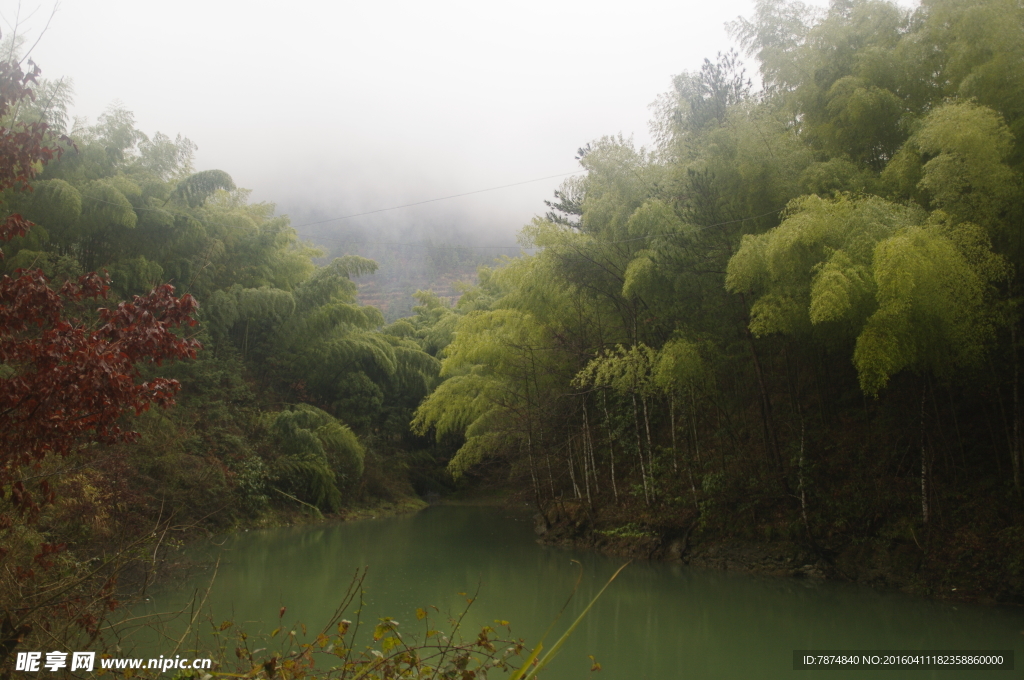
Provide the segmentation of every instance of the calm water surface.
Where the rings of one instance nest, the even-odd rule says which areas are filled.
[[[1024,666],[1024,610],[939,603],[842,584],[752,577],[659,563],[631,564],[599,601],[544,677],[561,679],[646,680],[724,678],[931,679],[1022,677]],[[439,506],[411,516],[334,525],[251,531],[228,538],[222,546],[203,548],[205,554],[222,560],[206,605],[215,620],[243,621],[250,632],[276,628],[280,606],[287,606],[286,622],[301,621],[316,629],[332,615],[356,568],[367,565],[365,621],[388,615],[401,623],[400,629],[415,630],[415,609],[432,605],[456,613],[466,604],[462,592],[480,592],[463,625],[467,633],[500,618],[511,622],[514,635],[535,643],[556,615],[573,587],[581,563],[585,575],[579,592],[545,646],[549,646],[623,561],[609,557],[536,545],[528,515],[515,516],[499,508]],[[1015,649],[1016,671],[793,671],[793,649]],[[208,572],[187,583],[154,592],[149,611],[177,609],[211,578]],[[604,670],[591,676],[589,655],[595,656]]]

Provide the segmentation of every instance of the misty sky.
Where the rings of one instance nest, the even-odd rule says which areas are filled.
[[[222,2],[214,0],[145,3],[123,0],[63,0],[32,56],[48,78],[72,77],[76,92],[75,114],[94,120],[116,98],[132,111],[142,132],[182,133],[198,144],[197,169],[222,168],[259,200],[272,200],[299,225],[305,220],[365,211],[573,171],[575,150],[591,139],[619,133],[648,145],[649,104],[670,86],[670,77],[733,45],[722,24],[754,10],[752,0],[596,2],[573,0],[521,0],[514,3],[388,0],[381,2]],[[551,179],[527,185],[339,223],[385,230],[420,223],[454,222],[507,237],[539,212],[560,180]],[[21,4],[22,31],[35,41],[53,5]],[[5,36],[14,24],[18,5],[1,1]]]

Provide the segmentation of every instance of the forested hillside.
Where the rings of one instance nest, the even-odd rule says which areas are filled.
[[[1020,602],[1024,596],[1020,355],[1024,114],[1024,11],[1017,2],[931,0],[912,12],[889,2],[843,1],[820,12],[796,3],[759,2],[755,16],[735,22],[730,31],[760,72],[757,89],[738,52],[730,50],[679,76],[655,105],[656,149],[640,149],[624,138],[605,137],[579,150],[586,175],[563,183],[553,211],[524,228],[522,240],[542,251],[481,273],[481,285],[460,300],[440,371],[444,381],[417,409],[414,430],[464,440],[448,467],[455,477],[487,461],[503,461],[540,507],[577,498],[570,535],[615,534],[783,539],[808,546],[843,576],[930,592],[966,591]]]
[[[146,448],[151,433],[153,449],[139,456],[151,484],[173,490],[176,475],[198,475],[208,489],[197,502],[258,511],[275,488],[325,510],[337,510],[342,487],[352,493],[361,484],[364,451],[349,428],[354,426],[365,438],[385,427],[397,433],[436,372],[436,360],[422,351],[405,327],[385,328],[378,309],[356,303],[355,277],[374,272],[375,262],[355,256],[336,258],[317,268],[311,260],[323,253],[299,241],[286,216],[274,216],[274,205],[249,203],[247,190],[236,188],[227,172],[216,170],[193,172],[191,142],[158,134],[151,139],[135,128],[130,111],[112,108],[95,125],[70,131],[71,144],[58,162],[50,162],[34,182],[32,192],[17,192],[9,198],[10,207],[36,224],[24,237],[16,238],[6,248],[5,270],[13,274],[21,268],[40,268],[54,284],[92,270],[107,273],[114,299],[130,299],[165,281],[199,300],[197,339],[205,346],[197,361],[161,371],[182,381],[181,409],[147,415],[138,425],[145,437],[128,455]],[[288,423],[263,412],[308,402],[318,404],[310,418]],[[223,502],[227,491],[241,495],[241,504]],[[42,112],[56,120],[60,113]]]
[[[491,266],[497,258],[507,255],[517,255],[520,251],[513,233],[501,234],[464,216],[428,219],[409,217],[405,205],[346,216],[333,215],[321,210],[306,212],[293,220],[300,238],[316,244],[324,253],[315,262],[325,263],[336,257],[354,255],[373,260],[377,265],[375,272],[356,278],[359,302],[381,309],[387,323],[414,315],[415,293],[420,290],[430,290],[450,306],[458,299],[465,284],[476,284],[476,271],[481,266]],[[400,226],[372,221],[383,213],[393,216]],[[446,199],[425,201],[434,204]]]

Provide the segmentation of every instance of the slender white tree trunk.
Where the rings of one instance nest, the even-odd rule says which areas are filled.
[[[618,495],[615,474],[615,459],[614,448],[610,416],[607,405],[607,392],[602,393],[603,400],[603,404],[606,420],[605,419],[608,435],[610,467],[610,476],[614,500],[618,504]]]
[[[650,478],[651,494],[653,498],[657,499],[657,493],[654,476],[655,472],[655,465],[653,457],[654,450],[652,442],[646,397],[642,397],[641,402],[642,402],[646,435],[648,454],[648,471]]]
[[[593,442],[590,429],[588,413],[586,405],[586,398],[584,398],[583,403],[584,434],[585,436],[585,453],[589,456],[591,473],[592,473],[595,493],[600,493],[599,484],[599,480]]]
[[[574,468],[574,464],[572,452],[571,437],[566,441],[567,459],[571,482],[573,487],[574,495],[577,499],[581,498],[580,488],[577,483]]]
[[[640,430],[639,415],[635,392],[632,397],[635,425],[636,441],[638,449],[638,457],[640,465],[643,489],[644,491],[645,502],[649,507],[651,502],[646,470],[645,467],[643,449]]]

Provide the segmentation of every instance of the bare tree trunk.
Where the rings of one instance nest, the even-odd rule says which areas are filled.
[[[690,388],[691,409],[690,414],[692,429],[694,444],[694,452],[698,463],[703,470],[704,466],[700,455],[698,433],[697,434],[696,416],[695,401],[693,393],[693,387]]]
[[[770,468],[776,473],[781,473],[781,463],[774,428],[771,403],[764,378],[759,356],[757,352],[752,334],[747,326],[744,326],[745,332],[747,337],[760,394],[760,407],[762,419],[763,432],[765,440],[766,455]]]
[[[586,446],[585,432],[578,448],[579,456],[582,460],[583,478],[585,494],[589,505],[592,510],[593,506],[590,484],[590,468],[588,454]]]
[[[686,469],[690,483],[695,507],[698,512],[700,511],[697,492],[696,490],[692,468],[692,461],[690,456],[686,456],[685,461]],[[672,420],[673,434],[673,460],[674,468],[676,468],[676,444],[674,418],[674,413]],[[673,395],[672,405],[674,406],[674,397]],[[684,426],[685,424],[685,416],[684,418]]]
[[[549,481],[549,486],[551,495],[551,499],[554,500],[555,496],[555,490],[553,482],[553,477],[551,461],[551,456],[549,451],[545,451],[545,459],[547,464],[547,468]]]
[[[1021,442],[1021,418],[1019,394],[1019,367],[1017,349],[1017,337],[1016,321],[1011,326],[1011,346],[1013,365],[1013,415],[1012,419],[1013,427],[1011,458],[1014,486],[1017,493],[1021,495],[1021,459],[1022,455]]]
[[[651,435],[647,403],[646,397],[642,397],[641,401],[643,408],[644,420],[648,450],[648,470],[650,477],[650,482],[653,500],[657,500],[657,488],[655,484],[655,465],[653,457],[654,452]]]
[[[632,399],[635,425],[636,441],[638,449],[638,457],[640,465],[645,499],[645,502],[649,507],[651,503],[647,480],[647,476],[644,464],[644,458],[641,438],[639,418],[639,412],[637,406],[635,393],[632,393]]]
[[[613,492],[613,496],[617,505],[618,502],[618,495],[615,474],[615,459],[611,423],[610,416],[607,405],[607,392],[602,392],[603,401],[603,405],[606,418],[606,426],[608,434],[610,465],[610,475]]]
[[[533,453],[532,440],[528,432],[527,437],[528,456],[532,481],[535,497],[535,502],[538,510],[542,509],[540,489],[540,485],[536,469]]]
[[[957,437],[959,450],[961,454],[961,464],[965,471],[967,470],[966,457],[962,434],[959,427],[955,404],[951,387],[947,383],[947,394],[949,398],[950,405],[950,409]]]
[[[927,382],[924,382],[922,388],[921,406],[920,411],[921,443],[920,447],[921,451],[921,503],[923,523],[927,525],[929,521],[929,511],[928,494],[929,490],[928,479],[928,470],[926,448],[925,415],[926,388]]]
[[[813,540],[808,520],[805,490],[804,465],[805,437],[805,426],[801,410],[800,415],[801,433],[798,464],[799,466],[799,476],[798,485],[802,517],[806,532],[809,539]]]
[[[933,442],[937,440],[941,442],[945,456],[947,468],[947,472],[952,475],[954,488],[958,481],[957,470],[953,461],[948,437],[942,427],[943,419],[938,408],[938,400],[935,393],[933,380],[926,380],[932,401],[935,418],[935,430],[937,437],[933,438]],[[941,505],[936,504],[933,511],[941,517]]]
[[[749,317],[745,297],[742,293],[740,296],[743,307],[744,315],[742,322],[743,330],[748,342],[760,394],[760,406],[767,458],[771,469],[781,476],[782,468],[778,445],[775,433],[771,402],[764,377],[759,355],[758,355],[752,332],[749,327]]]
[[[698,495],[695,486],[691,463],[687,460],[687,470],[694,502],[696,510],[700,513],[700,509],[698,499]]]
[[[671,446],[672,444],[672,465],[674,474],[678,474],[678,457],[676,437],[676,432],[674,406],[674,394],[671,394],[669,406],[670,416]]]
[[[524,380],[527,398],[527,407],[528,411],[536,404],[529,398],[530,379],[533,379],[534,394],[538,402],[541,394],[537,381],[537,372],[535,358],[532,348],[529,350],[530,364],[530,374],[525,376]],[[549,486],[552,500],[555,498],[555,488],[554,488],[550,449],[544,447],[544,432],[542,427],[539,432],[540,448],[544,453],[547,466]],[[531,420],[531,429],[532,427],[532,418]],[[538,408],[541,406],[537,403]]]
[[[586,405],[586,397],[583,398],[583,417],[585,440],[585,454],[589,456],[591,473],[593,477],[595,493],[600,493],[596,459],[589,423],[588,411]]]
[[[1000,377],[998,376],[994,365],[990,357],[989,365],[992,376],[993,384],[995,388],[996,397],[995,401],[1004,427],[1004,433],[1008,447],[1012,452],[1014,445],[1012,433],[1012,429],[1005,410],[1005,404],[1002,398],[1002,387]],[[1002,474],[1002,457],[997,455],[996,460],[999,473]]]
[[[572,452],[571,437],[568,437],[566,443],[567,459],[570,476],[574,494],[577,499],[581,498],[580,488],[577,484],[574,468],[574,464]]]
[[[524,379],[527,404],[525,409],[527,433],[527,446],[532,480],[534,485],[535,497],[539,512],[543,509],[542,503],[541,484],[537,470],[534,454],[534,449],[532,441],[533,437],[532,403],[530,399],[530,394],[529,376]],[[552,500],[554,497],[552,486]]]

